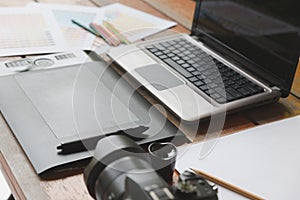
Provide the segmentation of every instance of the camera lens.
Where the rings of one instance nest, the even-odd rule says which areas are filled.
[[[156,143],[151,143],[148,147],[148,149],[150,156],[152,166],[161,176],[168,184],[172,184],[173,172],[175,168],[175,163],[177,154],[177,150],[175,145],[171,143],[162,143],[154,142]]]

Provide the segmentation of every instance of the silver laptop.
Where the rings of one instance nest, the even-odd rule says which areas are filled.
[[[300,53],[300,25],[297,12],[290,12],[298,2],[287,1],[279,5],[280,2],[265,2],[256,6],[252,1],[248,0],[242,2],[201,0],[197,0],[191,35],[183,34],[178,34],[154,40],[111,49],[108,55],[176,115],[184,121],[193,121],[209,117],[221,113],[278,101],[279,97],[287,97],[290,91]],[[276,7],[281,8],[287,12],[280,12]]]

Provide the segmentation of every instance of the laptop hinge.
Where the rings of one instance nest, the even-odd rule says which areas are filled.
[[[280,92],[281,91],[280,88],[276,87],[278,86],[274,86],[270,88],[274,91],[279,91]]]
[[[199,45],[205,45],[198,39],[200,38],[194,35],[192,36],[191,34],[191,37],[195,40],[201,44]]]

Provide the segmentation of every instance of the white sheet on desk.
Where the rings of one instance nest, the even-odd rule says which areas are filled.
[[[4,177],[3,176],[3,175],[0,170],[0,199],[4,199],[2,200],[8,199],[8,197],[9,197],[11,193],[9,188]]]
[[[200,154],[201,150],[205,145],[205,143],[192,144],[188,149],[180,146],[179,151],[178,159],[176,163],[176,169],[180,172],[189,168],[195,168],[205,172],[244,189],[250,192],[271,200],[294,199],[298,199],[298,188],[300,177],[300,116],[291,118],[249,129],[235,134],[223,137],[213,141],[217,141],[216,145],[208,155],[204,158],[200,159]],[[225,200],[230,198],[223,197]]]
[[[66,42],[52,14],[48,11],[44,9],[29,8],[25,7],[10,7],[8,8],[0,8],[0,26],[5,28],[0,29],[0,56],[24,55],[35,54],[48,53],[59,52],[67,50]]]
[[[72,19],[75,20],[86,27],[89,27],[89,23],[93,21],[96,16],[99,9],[98,7],[83,6],[73,5],[59,4],[41,3],[31,2],[26,5],[32,8],[39,8],[48,10],[52,13],[60,28],[63,34],[68,46],[68,48],[72,50],[75,49],[91,50],[96,36],[79,27],[71,22]]]
[[[119,3],[116,3],[101,7],[94,21],[96,23],[101,24],[105,20],[106,20],[113,24],[118,31],[124,36],[125,36],[128,41],[132,43],[144,38],[155,34],[172,27],[177,25],[177,23],[172,21],[166,20],[155,16],[141,11],[127,6]]]

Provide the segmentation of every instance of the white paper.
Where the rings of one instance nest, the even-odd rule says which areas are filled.
[[[267,199],[275,200],[290,199],[299,199],[298,188],[300,177],[300,136],[299,132],[300,128],[300,116],[291,118],[249,129],[244,131],[210,141],[217,143],[212,150],[206,157],[200,159],[201,151],[205,144],[205,142],[184,146],[178,148],[179,153],[175,168],[180,172],[189,168],[195,168],[207,173],[246,190],[247,191]]]
[[[1,172],[0,170],[0,199],[8,199],[8,197],[9,197],[11,193],[8,185],[7,185],[6,181]]]
[[[0,56],[21,55],[36,54],[57,52],[61,51],[66,50],[66,44],[64,39],[55,20],[51,14],[47,11],[42,9],[26,8],[0,8]]]
[[[72,19],[89,28],[89,24],[94,20],[96,16],[100,9],[96,7],[78,6],[73,5],[55,4],[31,3],[26,6],[37,8],[41,7],[45,9],[49,9],[53,14],[64,36],[68,46],[70,50],[76,49],[91,50],[94,41],[96,37],[92,34],[83,29],[76,25],[71,22]]]
[[[102,7],[101,6],[101,10],[98,14],[94,22],[100,24],[105,20],[106,20],[114,24],[119,24],[115,28],[131,42],[134,42],[174,26],[176,25],[176,22],[165,20],[160,18],[127,6],[117,3]]]

